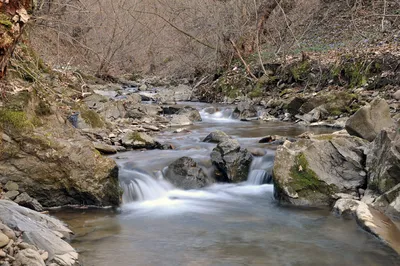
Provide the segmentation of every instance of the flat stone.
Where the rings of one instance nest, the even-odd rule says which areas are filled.
[[[16,183],[12,181],[8,181],[5,186],[5,189],[8,191],[18,191],[19,189],[19,185]]]
[[[4,194],[5,197],[11,200],[14,200],[20,193],[18,191],[14,190],[13,191],[9,191]]]

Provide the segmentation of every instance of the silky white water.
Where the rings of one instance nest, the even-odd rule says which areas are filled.
[[[281,206],[274,200],[273,187],[271,179],[275,148],[258,142],[261,137],[272,134],[295,136],[304,132],[307,128],[281,123],[241,122],[232,118],[232,108],[222,107],[216,112],[211,114],[204,106],[199,106],[204,121],[187,128],[191,132],[173,133],[171,129],[157,136],[160,142],[174,144],[176,150],[133,151],[113,156],[120,167],[120,181],[123,192],[123,204],[118,211],[101,210],[62,211],[56,214],[71,226],[76,235],[71,244],[80,251],[81,260],[85,266],[132,265],[202,265],[350,265],[399,265],[399,257],[375,238],[358,227],[355,221],[335,217],[328,210],[302,209]],[[247,181],[239,184],[216,184],[202,189],[192,190],[179,190],[163,179],[163,173],[168,165],[178,158],[185,156],[191,157],[209,174],[213,173],[210,154],[216,144],[204,143],[200,141],[209,133],[217,129],[237,138],[243,147],[260,149],[265,155],[254,158]]]

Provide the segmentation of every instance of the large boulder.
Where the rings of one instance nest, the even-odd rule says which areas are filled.
[[[389,106],[386,101],[380,98],[377,98],[372,101],[370,105],[365,106],[360,109],[352,116],[347,120],[345,127],[349,134],[360,137],[369,141],[373,141],[380,131],[385,128],[389,128],[394,126],[394,122],[390,115],[390,110]]]
[[[47,262],[55,262],[59,265],[71,266],[77,264],[78,254],[72,246],[60,238],[60,236],[66,237],[68,238],[72,232],[60,221],[54,218],[20,206],[12,201],[0,200],[0,211],[1,215],[0,220],[6,225],[14,230],[22,231],[24,241],[39,248],[48,252],[49,257]],[[32,252],[23,252],[17,260],[21,262],[30,258],[36,261],[42,261]],[[37,265],[35,264],[22,264],[19,265]],[[36,264],[40,266],[45,264]]]
[[[120,200],[120,192],[118,180],[118,169],[116,163],[111,159],[101,156],[95,149],[92,143],[83,136],[75,129],[66,123],[60,122],[60,116],[46,117],[47,123],[41,128],[32,129],[28,128],[19,131],[9,128],[7,134],[3,134],[2,141],[0,141],[0,182],[4,184],[11,180],[18,184],[19,190],[25,192],[38,201],[45,207],[49,207],[65,205],[77,205],[81,204],[103,206],[118,205]]]
[[[164,175],[165,179],[172,183],[176,187],[184,189],[195,189],[204,187],[209,185],[213,183],[212,179],[208,177],[201,167],[190,157],[182,157],[170,164],[167,170]]]
[[[364,157],[363,152],[363,148],[366,143],[360,138],[342,135],[320,135],[306,139],[302,139],[297,142],[292,143],[287,141],[277,149],[276,154],[273,171],[273,176],[275,188],[275,195],[278,200],[295,205],[304,206],[327,206],[332,204],[336,193],[358,194],[358,189],[364,186],[366,182],[366,174],[364,171],[363,163]]]
[[[369,146],[367,150],[367,154],[366,167],[369,173],[368,184],[370,189],[377,191],[379,193],[384,193],[390,190],[396,185],[400,183],[400,135],[395,129],[382,130],[375,139]]]
[[[226,139],[218,144],[213,150],[211,154],[211,160],[216,169],[216,175],[217,181],[222,182],[229,182],[234,183],[246,181],[249,173],[250,167],[253,157],[249,151],[245,148],[241,148],[239,142],[234,139]]]
[[[255,105],[248,101],[243,101],[245,102],[240,102],[233,112],[232,115],[233,118],[242,120],[243,121],[251,120],[258,117],[258,112],[255,106]]]
[[[201,115],[200,114],[198,110],[194,108],[189,106],[186,106],[182,108],[176,113],[180,115],[185,115],[193,122],[197,122],[202,121]]]
[[[368,173],[368,190],[369,190],[378,197],[373,200],[373,205],[383,211],[388,213],[393,216],[400,218],[400,139],[400,135],[395,128],[381,131],[375,139],[369,146],[366,153],[367,153],[366,166]]]
[[[214,143],[218,143],[228,140],[232,138],[229,136],[224,132],[220,130],[216,130],[216,131],[211,132],[208,136],[207,135],[203,141],[203,142]]]

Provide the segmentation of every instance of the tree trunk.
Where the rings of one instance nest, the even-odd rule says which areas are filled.
[[[258,20],[257,21],[256,32],[253,36],[249,42],[244,45],[243,46],[244,54],[247,55],[252,54],[256,49],[258,44],[256,43],[259,41],[264,29],[265,22],[268,20],[273,11],[277,6],[278,4],[278,0],[264,0],[258,8],[257,12],[257,16]]]
[[[28,21],[30,17],[27,12],[32,10],[32,4],[31,0],[0,0],[0,80],[4,77],[6,73],[8,63],[19,40],[22,34],[24,27]]]

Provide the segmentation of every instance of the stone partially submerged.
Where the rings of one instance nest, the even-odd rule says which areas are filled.
[[[358,194],[358,189],[364,186],[366,182],[366,175],[363,165],[363,149],[365,142],[361,139],[354,137],[339,135],[320,135],[306,139],[302,139],[294,143],[286,142],[277,149],[273,172],[276,198],[281,201],[300,206],[327,206],[332,205],[335,193]]]
[[[165,179],[172,183],[176,187],[184,189],[193,189],[200,188],[213,184],[214,180],[208,177],[201,167],[190,157],[182,157],[172,163],[168,168],[164,175]]]
[[[222,182],[229,182],[234,183],[246,181],[249,173],[250,167],[253,157],[249,151],[245,148],[241,148],[239,142],[235,139],[226,139],[219,143],[213,150],[211,154],[211,160],[216,169],[216,177],[217,181]]]

